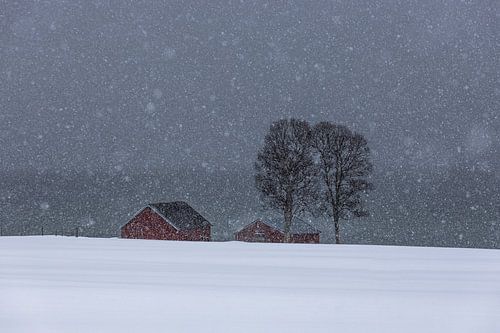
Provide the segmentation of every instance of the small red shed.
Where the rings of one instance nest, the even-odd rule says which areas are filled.
[[[171,240],[202,241],[210,241],[211,237],[211,224],[201,215],[185,202],[181,201],[176,202],[158,203],[150,204],[141,210],[130,219],[121,229],[121,238],[144,239]]]
[[[243,227],[235,233],[235,237],[236,241],[254,242],[282,243],[284,240],[284,226],[283,219],[277,218],[265,219],[267,220],[258,219],[252,223]],[[297,218],[294,218],[292,222],[291,230],[291,243],[320,243],[320,231],[304,221]]]

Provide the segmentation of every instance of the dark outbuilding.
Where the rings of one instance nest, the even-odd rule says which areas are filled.
[[[259,219],[244,227],[235,233],[235,239],[239,241],[252,242],[259,242],[280,243],[284,241],[284,224],[282,219],[278,218],[265,219],[267,220]],[[291,231],[291,243],[320,243],[320,231],[304,221],[296,218],[292,222]]]
[[[144,239],[171,240],[202,241],[210,241],[211,237],[211,224],[200,214],[185,202],[181,201],[176,202],[158,203],[150,204],[141,210],[127,223],[121,229],[121,238]]]

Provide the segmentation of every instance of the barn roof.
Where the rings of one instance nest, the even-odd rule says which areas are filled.
[[[148,204],[155,210],[178,229],[181,230],[185,230],[194,229],[202,227],[211,226],[211,224],[200,214],[196,211],[189,205],[185,202],[181,201],[175,201],[177,202],[156,203]]]
[[[291,234],[317,234],[322,233],[310,224],[306,222],[301,219],[294,217],[292,221],[291,230],[290,229]],[[272,218],[261,219],[255,220],[252,224],[259,221],[272,227],[273,228],[278,230],[283,233],[284,231],[284,222],[283,218],[279,217],[270,217]],[[237,231],[239,232],[250,225],[247,225]]]

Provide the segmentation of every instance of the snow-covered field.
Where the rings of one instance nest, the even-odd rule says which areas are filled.
[[[301,245],[227,243],[206,243],[76,238],[46,236],[42,237],[0,237],[0,332],[306,332],[500,332],[500,250],[418,248],[367,246]]]

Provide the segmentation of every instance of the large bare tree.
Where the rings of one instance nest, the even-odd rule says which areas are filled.
[[[336,244],[340,244],[340,220],[369,215],[363,206],[363,194],[372,189],[373,185],[369,181],[369,177],[372,171],[372,165],[370,159],[370,151],[364,136],[350,131],[347,127],[327,122],[320,122],[313,127],[312,144],[314,149],[319,170],[320,186],[320,204],[333,220],[335,231]]]
[[[264,145],[259,151],[255,165],[256,174],[255,179],[256,187],[260,191],[263,202],[270,207],[279,210],[284,216],[284,242],[291,242],[290,231],[293,217],[306,209],[313,202],[316,192],[316,169],[313,159],[311,141],[311,128],[307,122],[295,119],[283,119],[273,123],[265,138]]]

